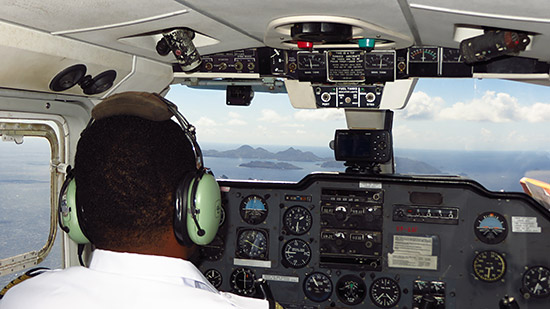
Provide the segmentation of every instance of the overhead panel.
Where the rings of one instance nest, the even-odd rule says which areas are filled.
[[[206,14],[255,38],[262,41],[269,27],[270,22],[288,17],[305,16],[321,16],[344,17],[375,25],[383,29],[413,38],[411,32],[397,1],[353,0],[344,2],[338,1],[316,1],[312,0],[300,1],[287,0],[273,1],[240,1],[191,0],[187,1],[179,0],[188,7]],[[241,18],[247,11],[251,14],[246,14],[247,18]]]
[[[531,45],[521,56],[538,58],[543,61],[550,61],[550,56],[545,49],[539,46],[548,46],[550,42],[550,37],[538,33],[547,33],[550,29],[550,21],[545,10],[536,9],[547,5],[545,1],[538,1],[541,5],[518,6],[516,1],[501,1],[496,4],[492,2],[482,3],[472,0],[456,2],[450,1],[445,2],[430,0],[413,0],[410,4],[411,9],[424,45],[428,45],[452,47],[458,47],[459,43],[463,39],[456,29],[473,28],[490,27],[523,31],[535,34],[531,41]]]

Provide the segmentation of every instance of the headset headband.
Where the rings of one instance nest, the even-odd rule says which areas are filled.
[[[204,168],[202,153],[195,138],[196,131],[194,126],[190,124],[184,116],[179,112],[177,107],[174,103],[155,93],[139,92],[125,92],[113,95],[107,98],[93,108],[91,113],[92,117],[88,126],[92,124],[94,120],[98,120],[119,115],[127,115],[134,116],[153,121],[163,121],[171,119],[174,116],[190,142],[196,159],[196,167],[199,171]]]

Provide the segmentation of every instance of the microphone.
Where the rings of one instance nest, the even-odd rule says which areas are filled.
[[[197,233],[197,235],[202,237],[203,236],[205,235],[205,231],[200,227],[197,217],[196,218],[197,210],[195,208],[194,206],[192,212],[192,217],[198,230]]]

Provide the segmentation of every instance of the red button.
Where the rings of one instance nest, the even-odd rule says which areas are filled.
[[[303,49],[309,49],[313,48],[313,43],[311,42],[302,41],[298,41],[297,44],[298,48]]]

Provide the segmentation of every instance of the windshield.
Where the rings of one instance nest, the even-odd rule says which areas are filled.
[[[519,180],[525,176],[545,181],[550,180],[550,163],[547,146],[550,139],[545,132],[546,119],[550,119],[549,91],[547,87],[505,80],[449,79],[420,79],[406,108],[395,111],[393,132],[396,172],[401,174],[458,175],[474,179],[491,190],[522,191]],[[291,108],[287,95],[257,93],[250,106],[245,107],[225,105],[225,91],[191,89],[184,86],[174,86],[167,97],[179,105],[181,110],[191,123],[197,127],[197,136],[204,153],[206,165],[212,169],[218,178],[298,181],[312,171],[344,171],[343,163],[334,161],[334,155],[327,145],[334,137],[334,130],[346,127],[344,111],[335,109],[301,110]]]

